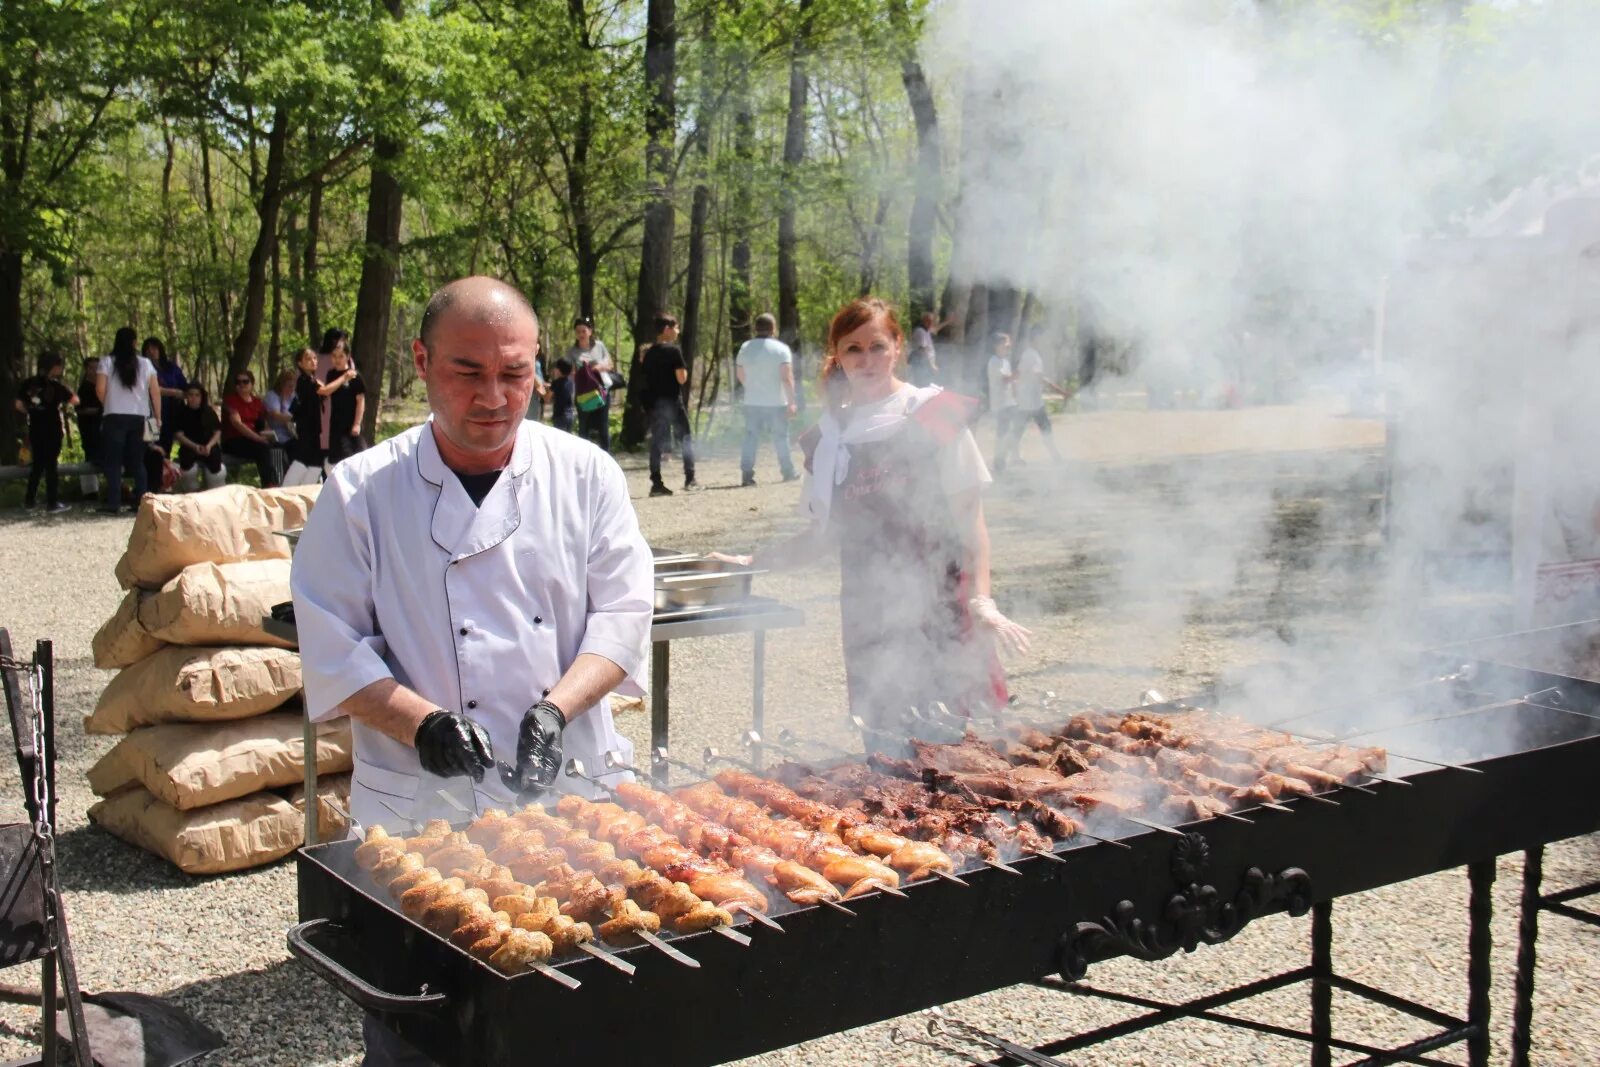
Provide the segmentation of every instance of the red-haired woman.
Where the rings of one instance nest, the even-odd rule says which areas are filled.
[[[942,701],[951,711],[989,713],[1005,703],[1006,689],[995,644],[1025,652],[1029,632],[1000,613],[990,595],[990,551],[980,492],[992,480],[967,425],[975,402],[933,386],[919,388],[900,379],[906,342],[893,308],[879,299],[861,298],[843,307],[831,321],[823,380],[829,406],[816,427],[801,437],[808,475],[802,498],[812,526],[798,537],[736,560],[776,568],[804,562],[838,545],[841,563],[841,621],[850,710],[868,723],[874,746],[905,741],[907,711]]]

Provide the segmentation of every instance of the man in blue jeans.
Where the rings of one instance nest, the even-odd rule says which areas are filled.
[[[754,470],[756,455],[761,439],[770,436],[778,456],[783,482],[797,478],[790,452],[788,421],[796,412],[792,352],[786,344],[775,338],[776,322],[772,314],[762,313],[754,321],[756,336],[742,345],[736,357],[736,376],[744,391],[745,431],[741,453],[741,486],[755,486]]]

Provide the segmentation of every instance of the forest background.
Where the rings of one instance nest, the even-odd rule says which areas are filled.
[[[589,315],[625,368],[662,308],[680,314],[696,407],[730,392],[729,359],[767,309],[811,375],[830,312],[856,293],[879,293],[915,316],[935,310],[955,368],[989,331],[1039,324],[1063,351],[1089,350],[1106,340],[1068,286],[1020,285],[978,265],[995,260],[993,215],[1009,205],[974,205],[1026,127],[1006,115],[1049,115],[1049,102],[1013,100],[958,42],[1008,14],[1008,1],[964,6],[951,0],[184,0],[0,0],[0,396],[10,396],[43,350],[66,354],[70,369],[106,351],[118,326],[161,337],[189,372],[213,388],[247,365],[266,383],[329,326],[351,329],[356,363],[376,395],[399,398],[413,382],[408,346],[428,294],[443,281],[472,272],[499,275],[525,292],[544,318],[551,359],[567,346],[572,318]],[[1474,5],[1454,0],[1194,0],[1225,18],[1252,7],[1265,42],[1290,61],[1311,43],[1300,30],[1273,38],[1274,17],[1319,8],[1334,31],[1389,49],[1444,26],[1468,79],[1473,51],[1519,16],[1518,5]],[[1550,162],[1528,158],[1473,196],[1507,191]],[[1417,230],[1447,229],[1469,206],[1443,196]],[[15,461],[18,416],[0,404],[0,462]],[[1267,319],[1292,313],[1295,295],[1278,293],[1251,312]],[[929,49],[929,25],[954,16],[968,24]],[[636,418],[624,424],[624,446],[641,436]],[[366,433],[373,436],[380,405],[368,405]]]

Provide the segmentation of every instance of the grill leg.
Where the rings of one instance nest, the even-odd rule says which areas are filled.
[[[651,751],[669,745],[669,712],[668,697],[670,654],[670,641],[654,641],[652,645],[651,690]],[[669,767],[664,763],[656,765],[654,776],[656,786],[665,786]]]
[[[1331,920],[1332,902],[1320,902],[1312,906],[1311,989],[1311,1029],[1312,1039],[1310,1060],[1312,1067],[1331,1067],[1332,1058],[1331,1036],[1332,970],[1331,947],[1332,943]]]
[[[41,1064],[56,1065],[59,1061],[59,1043],[57,1020],[59,1011],[58,1000],[57,958],[54,951],[50,951],[41,960],[42,1003]]]
[[[1473,1030],[1467,1041],[1469,1067],[1488,1067],[1490,1052],[1490,993],[1491,975],[1490,952],[1492,944],[1491,922],[1493,905],[1492,888],[1496,875],[1495,861],[1490,860],[1469,864],[1468,871],[1470,889],[1469,920],[1468,1000],[1467,1020]]]
[[[1525,852],[1518,939],[1518,950],[1515,986],[1511,1067],[1529,1067],[1539,913],[1541,904],[1543,846],[1538,846]]]

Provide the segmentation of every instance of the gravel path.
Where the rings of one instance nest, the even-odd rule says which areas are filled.
[[[1104,412],[1056,420],[1069,454],[1094,458],[1047,477],[1031,434],[1022,475],[997,487],[986,504],[993,532],[997,599],[1036,634],[1032,654],[1010,665],[1013,688],[1028,703],[1050,690],[1070,699],[1128,705],[1150,685],[1177,694],[1193,692],[1227,670],[1270,661],[1359,629],[1374,588],[1375,428],[1302,411],[1264,409],[1225,416]],[[120,598],[110,570],[127,536],[130,520],[76,513],[52,520],[11,515],[0,520],[0,619],[22,651],[44,636],[57,644],[62,778],[60,856],[84,986],[167,994],[228,1035],[230,1046],[206,1062],[245,1065],[352,1064],[360,1059],[356,1010],[287,958],[282,933],[296,918],[292,864],[232,877],[192,879],[88,826],[85,771],[116,739],[84,736],[79,721],[109,677],[88,662],[89,639]],[[1465,1008],[1466,875],[1451,872],[1340,901],[1335,910],[1335,963],[1343,972],[1455,1013]],[[773,634],[768,645],[768,724],[848,742],[838,655],[837,572],[823,568],[758,578],[758,591],[803,608],[807,626]],[[768,453],[756,489],[737,489],[737,458],[723,453],[702,461],[703,492],[649,500],[640,464],[626,462],[645,533],[659,546],[743,550],[794,526],[794,486],[779,485]],[[1277,917],[1256,923],[1229,944],[1151,965],[1119,960],[1092,969],[1094,984],[1166,999],[1195,995],[1305,963],[1310,921]],[[1542,939],[1535,1061],[1550,1064],[1600,1063],[1599,932],[1546,915]],[[712,743],[733,750],[747,724],[751,639],[746,636],[682,642],[673,649],[674,745],[684,752]],[[1304,1047],[1201,1023],[1182,1023],[1130,1037],[1067,1059],[1096,1065],[1304,1063]],[[951,1005],[950,1014],[1031,1044],[1120,1018],[1120,1008],[1031,987],[1015,987]],[[957,1061],[925,1048],[892,1046],[887,1022],[742,1062],[763,1065],[949,1064]],[[1507,1056],[1520,856],[1501,859],[1495,897],[1495,1058]],[[1403,1017],[1336,995],[1335,1032],[1376,1043],[1398,1042],[1421,1031]],[[1592,878],[1599,851],[1593,838],[1555,845],[1546,856],[1548,886]],[[0,1009],[0,1060],[25,1055],[37,1039],[38,1012],[5,1006]],[[1238,1013],[1299,1026],[1309,1019],[1304,987],[1249,1001]],[[649,732],[645,714],[632,711],[620,723],[642,748]],[[14,783],[5,788],[2,818],[21,816]],[[1459,1048],[1440,1058],[1464,1063]]]

